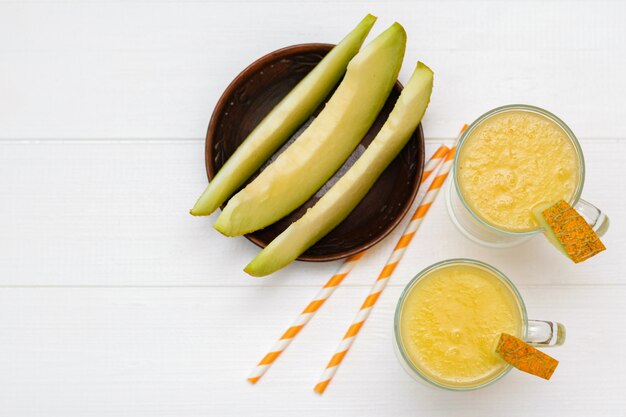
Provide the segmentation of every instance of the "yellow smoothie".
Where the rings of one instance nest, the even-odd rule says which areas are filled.
[[[522,313],[514,293],[493,272],[470,264],[452,264],[443,266],[427,274],[416,283],[405,298],[401,308],[399,327],[401,344],[411,363],[430,379],[442,385],[457,388],[471,388],[485,383],[498,376],[509,367],[495,352],[496,345],[502,331],[520,337],[523,327]]]
[[[532,210],[537,204],[562,200],[571,201],[579,181],[579,159],[574,146],[567,134],[555,121],[535,112],[515,109],[496,114],[486,119],[470,132],[459,150],[457,177],[459,188],[463,198],[473,212],[489,224],[507,231],[524,232],[536,230],[539,226],[532,215]]]

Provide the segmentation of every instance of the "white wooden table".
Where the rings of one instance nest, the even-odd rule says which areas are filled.
[[[285,416],[316,415],[428,416],[479,415],[623,416],[626,408],[626,364],[624,318],[626,314],[624,156],[626,149],[626,7],[623,2],[493,2],[280,2],[14,1],[0,0],[0,416]],[[408,31],[409,43],[400,79],[405,82],[416,59],[424,60],[437,73],[434,96],[424,122],[428,154],[441,142],[450,143],[461,124],[498,105],[521,102],[541,106],[561,116],[579,136],[588,165],[584,196],[608,212],[613,224],[605,239],[608,251],[581,265],[572,265],[539,237],[515,249],[496,251],[479,247],[462,238],[447,217],[444,198],[438,200],[325,396],[320,397],[311,390],[397,237],[398,230],[370,253],[257,386],[244,380],[255,363],[339,264],[296,263],[267,279],[250,279],[241,269],[258,249],[243,238],[227,239],[210,229],[215,218],[193,218],[186,213],[206,183],[202,140],[213,106],[231,79],[252,60],[274,49],[301,42],[336,42],[368,11],[380,16],[374,34],[398,19]],[[415,273],[430,264],[449,257],[469,257],[486,261],[508,274],[521,289],[531,317],[563,321],[569,330],[566,345],[553,353],[562,363],[550,383],[514,371],[493,387],[470,393],[441,392],[417,384],[400,368],[392,349],[392,313],[401,289]]]

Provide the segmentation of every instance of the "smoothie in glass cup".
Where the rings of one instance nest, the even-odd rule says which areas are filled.
[[[459,143],[448,193],[448,209],[454,223],[464,235],[474,241],[490,247],[503,247],[514,246],[543,231],[533,216],[534,208],[564,200],[577,209],[600,236],[608,229],[608,218],[596,207],[580,198],[585,178],[585,168],[583,154],[577,139],[567,125],[551,113],[536,107],[524,105],[510,105],[495,109],[483,115],[472,124],[463,135]]]
[[[565,330],[562,324],[548,321],[528,320],[523,300],[514,285],[498,270],[481,262],[468,259],[452,259],[432,265],[421,272],[407,285],[397,305],[394,323],[395,346],[400,362],[408,373],[416,379],[424,381],[434,386],[451,390],[471,390],[487,386],[504,376],[512,368],[495,351],[501,333],[508,333],[536,346],[546,347],[561,345],[565,339]]]

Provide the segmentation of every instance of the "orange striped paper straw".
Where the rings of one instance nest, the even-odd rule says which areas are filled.
[[[435,170],[443,160],[450,150],[447,146],[441,145],[433,154],[426,164],[421,178],[420,185],[424,183],[430,176]]]
[[[448,153],[436,176],[427,191],[410,221],[407,225],[402,235],[373,285],[369,294],[362,304],[357,315],[345,334],[336,352],[332,357],[314,389],[319,394],[323,394],[336,372],[378,299],[421,224],[426,213],[427,213],[445,180],[452,166],[456,149],[456,144]],[[468,125],[465,125],[459,134],[464,132]]]
[[[269,368],[289,345],[297,335],[330,296],[365,253],[364,251],[350,257],[341,265],[339,269],[322,288],[315,297],[306,307],[291,325],[274,345],[269,353],[267,353],[254,369],[248,378],[249,383],[255,384],[265,373]]]
[[[365,251],[348,258],[340,267],[336,274],[334,274],[302,312],[274,345],[269,353],[267,353],[254,369],[248,378],[249,383],[255,384],[265,373],[281,354],[289,345],[297,335],[335,290],[363,256]],[[442,145],[435,152],[425,166],[421,182],[422,183],[428,178],[449,152],[449,148]]]

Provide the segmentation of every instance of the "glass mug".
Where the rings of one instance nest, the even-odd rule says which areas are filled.
[[[516,246],[544,231],[541,227],[528,231],[515,231],[505,230],[488,222],[479,216],[470,206],[465,199],[459,185],[458,173],[459,169],[459,159],[464,145],[478,126],[491,117],[509,111],[518,111],[535,113],[552,121],[566,134],[574,148],[578,161],[578,177],[575,190],[569,202],[587,221],[598,235],[602,236],[608,229],[609,219],[602,211],[590,203],[580,198],[585,178],[585,171],[584,160],[580,144],[573,133],[566,124],[554,115],[547,111],[537,107],[525,105],[507,105],[492,110],[486,113],[473,122],[463,134],[457,146],[457,157],[454,162],[453,171],[453,180],[448,182],[447,203],[448,211],[452,221],[464,236],[477,243],[494,248],[502,248]]]
[[[451,317],[450,312],[444,308],[437,312],[436,308],[444,303],[454,303],[460,300],[432,298],[423,302],[431,305],[424,310],[414,304],[413,312],[407,305],[407,301],[418,299],[433,287],[415,288],[425,278],[430,276],[432,280],[447,279],[435,274],[443,269],[460,268],[461,274],[465,267],[484,275],[486,281],[494,281],[489,283],[507,298],[507,303],[516,316],[514,321],[521,327],[516,335],[531,345],[539,347],[550,347],[562,345],[566,337],[565,327],[558,322],[528,319],[523,299],[514,285],[506,276],[496,269],[480,261],[468,259],[450,259],[429,266],[414,277],[405,288],[398,301],[394,318],[394,345],[396,354],[405,371],[415,379],[433,386],[449,390],[458,391],[474,390],[491,385],[509,372],[512,366],[500,359],[490,359],[497,367],[492,374],[465,384],[446,382],[425,370],[428,366],[419,364],[420,359],[412,358],[406,345],[411,342],[402,338],[417,337],[409,333],[414,329],[410,327],[403,332],[405,320],[419,322],[420,317],[425,320],[418,325],[422,327],[436,328],[432,336],[421,349],[420,354],[427,355],[429,350],[447,348],[446,354],[452,349],[459,349],[452,344],[446,344],[449,338],[460,337],[470,340],[470,345],[474,344],[475,340],[486,340],[489,350],[493,349],[493,355],[497,357],[495,350],[498,339],[496,335],[469,334],[473,327],[484,328],[485,323],[495,322],[494,311],[483,307],[500,301],[494,298],[493,303],[482,303],[475,309],[480,310],[474,323],[468,316],[456,315],[451,319],[459,329],[450,330],[450,320],[433,319],[439,323],[426,323],[428,317]],[[472,294],[468,293],[467,299],[463,296],[463,302],[472,302]],[[427,311],[423,317],[412,315],[417,311]],[[455,291],[448,287],[445,297]],[[463,363],[475,363],[462,357]],[[408,318],[404,318],[405,307],[408,312]],[[436,358],[440,364],[446,358]],[[463,319],[470,322],[462,324]],[[485,292],[483,286],[479,291]],[[434,366],[436,361],[430,360]],[[433,310],[428,309],[434,306]]]

